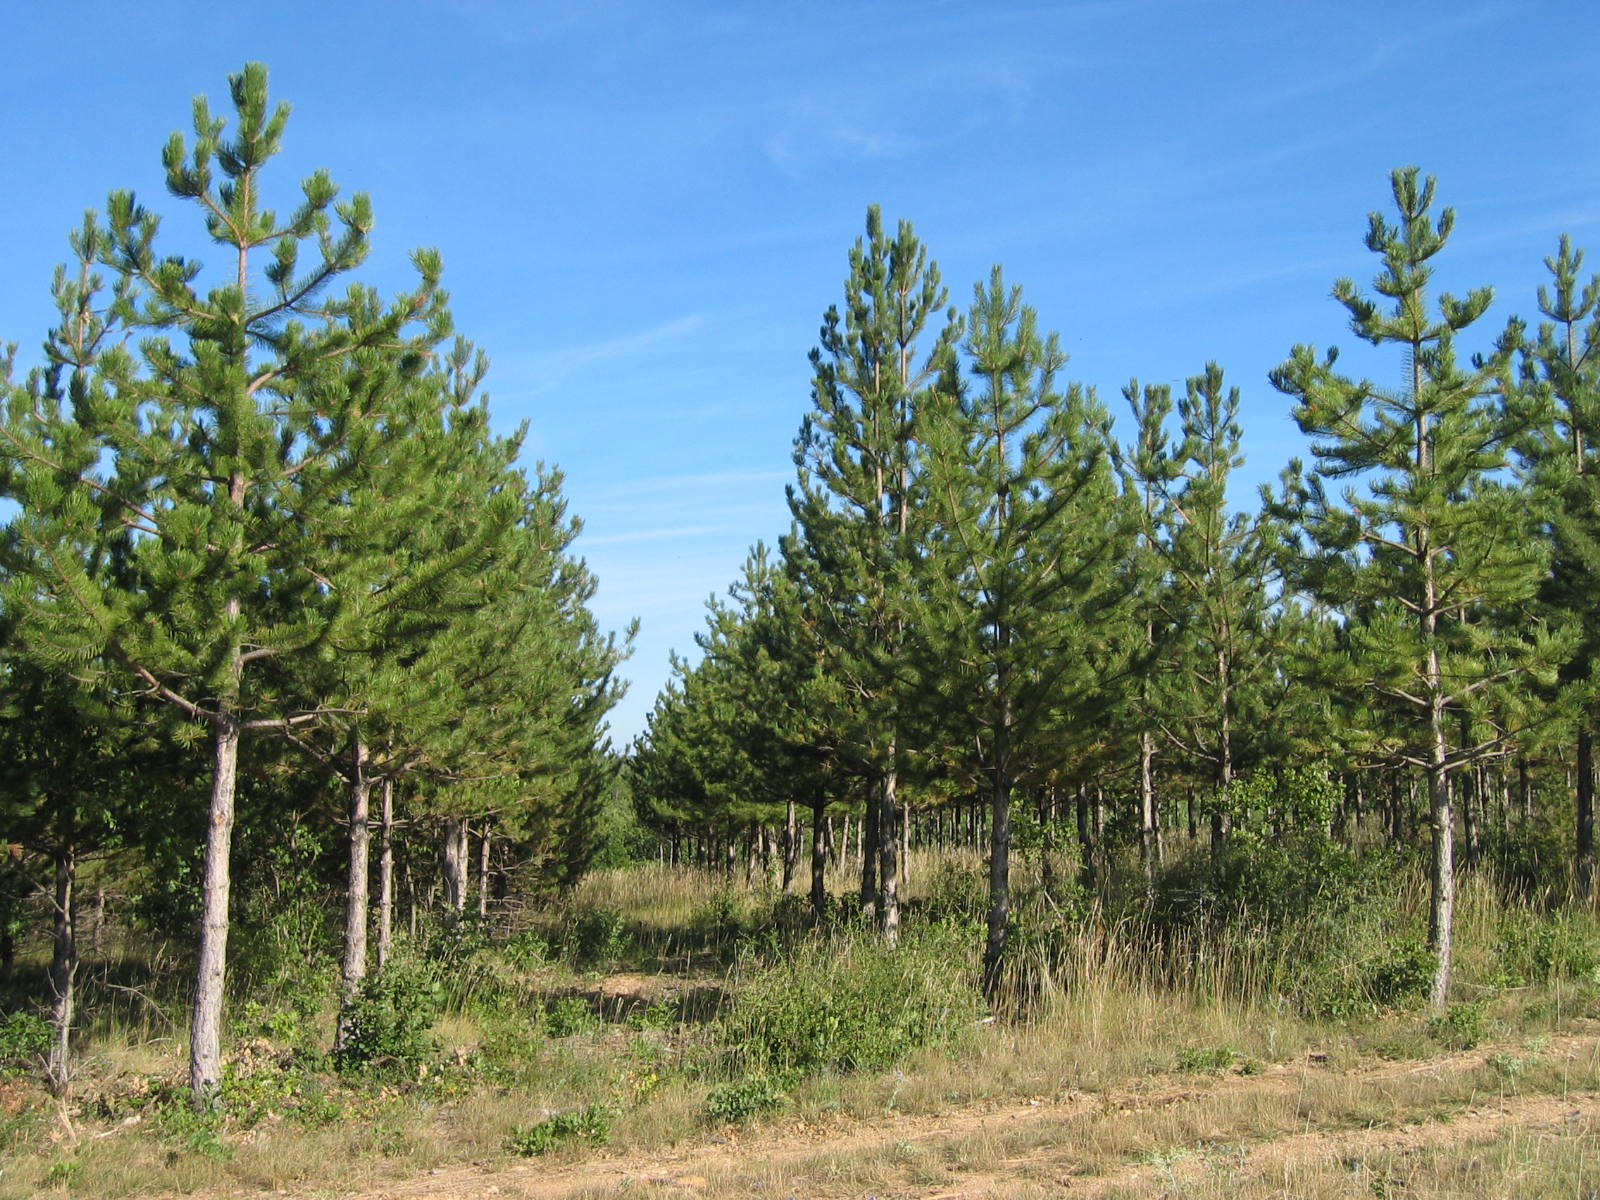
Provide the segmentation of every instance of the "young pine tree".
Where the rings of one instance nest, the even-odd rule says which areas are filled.
[[[1462,366],[1455,353],[1455,337],[1485,314],[1493,296],[1488,287],[1430,302],[1432,266],[1454,227],[1451,209],[1430,218],[1435,183],[1408,166],[1391,175],[1398,222],[1371,213],[1366,245],[1383,260],[1371,299],[1346,278],[1335,283],[1334,295],[1350,314],[1353,332],[1374,345],[1401,350],[1401,384],[1390,389],[1337,373],[1333,350],[1321,358],[1302,344],[1272,375],[1274,385],[1295,399],[1294,417],[1312,441],[1319,467],[1305,488],[1303,519],[1319,551],[1314,586],[1347,617],[1349,686],[1369,689],[1402,708],[1408,718],[1396,735],[1396,752],[1426,774],[1432,841],[1428,944],[1437,957],[1431,1002],[1443,1007],[1450,991],[1455,893],[1453,774],[1462,763],[1475,761],[1500,744],[1498,735],[1467,744],[1454,712],[1495,712],[1496,720],[1476,727],[1502,730],[1517,721],[1512,692],[1534,676],[1549,678],[1564,654],[1563,640],[1549,633],[1533,603],[1548,564],[1527,500],[1504,475],[1514,428],[1507,414],[1503,361]],[[1330,498],[1322,480],[1352,478],[1366,486]]]
[[[295,728],[318,720],[323,704],[279,689],[284,660],[316,656],[343,633],[426,596],[460,561],[396,561],[371,551],[394,540],[380,524],[407,518],[417,478],[393,467],[413,460],[402,449],[438,396],[415,384],[449,327],[437,253],[417,253],[418,286],[387,304],[362,285],[333,290],[366,256],[372,208],[363,194],[343,202],[324,171],[305,179],[299,204],[282,216],[265,203],[268,168],[282,141],[289,109],[269,104],[266,69],[253,63],[230,79],[235,128],[196,100],[192,146],[175,133],[164,154],[169,190],[194,205],[219,261],[211,274],[196,260],[157,250],[158,218],[127,193],[112,194],[105,222],[91,215],[74,241],[79,270],[57,277],[61,325],[48,344],[49,364],[11,396],[5,427],[4,491],[22,507],[14,525],[21,566],[4,595],[23,646],[40,661],[82,665],[101,655],[120,662],[150,696],[171,704],[207,734],[211,783],[191,1046],[191,1086],[197,1103],[211,1103],[221,1080],[220,1038],[229,917],[229,870],[240,740],[255,730]]]

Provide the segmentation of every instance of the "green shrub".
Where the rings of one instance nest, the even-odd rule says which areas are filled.
[[[1407,946],[1369,966],[1364,973],[1365,990],[1372,1005],[1378,1008],[1402,1007],[1417,1003],[1429,993],[1438,964],[1438,957],[1420,946]]]
[[[1230,1046],[1207,1047],[1186,1047],[1179,1050],[1177,1057],[1177,1069],[1182,1072],[1207,1073],[1215,1073],[1227,1070],[1242,1056]]]
[[[1429,1019],[1429,1034],[1444,1047],[1451,1050],[1469,1050],[1477,1046],[1489,1036],[1492,1026],[1483,1001],[1452,1003],[1444,1012]]]
[[[756,970],[738,990],[732,1009],[721,1020],[721,1038],[750,1073],[803,1073],[831,1067],[842,1070],[873,1069],[890,1066],[918,1047],[949,1044],[976,1023],[981,1009],[972,941],[958,928],[939,926],[903,937],[899,947],[891,951],[868,936],[834,943],[817,941],[802,945],[788,963]]]
[[[543,1018],[543,1030],[548,1037],[559,1039],[596,1031],[602,1023],[582,996],[574,994],[553,996],[547,1001]]]
[[[787,1099],[777,1080],[758,1074],[715,1089],[709,1094],[704,1109],[706,1119],[716,1125],[740,1124],[769,1114],[779,1109]]]
[[[1575,979],[1595,981],[1600,971],[1600,928],[1588,913],[1564,913],[1544,914],[1509,908],[1502,919],[1496,950],[1496,981],[1513,986]]]
[[[609,1107],[601,1104],[591,1104],[581,1109],[553,1116],[532,1126],[516,1127],[506,1144],[511,1152],[524,1156],[542,1155],[563,1145],[574,1142],[583,1142],[593,1145],[602,1145],[609,1141],[613,1113]]]
[[[0,1021],[0,1075],[21,1073],[37,1067],[48,1052],[51,1042],[51,1027],[47,1020],[35,1014],[23,1011],[14,1011]]]
[[[440,1011],[443,990],[435,976],[422,965],[396,961],[368,978],[347,1010],[348,1030],[345,1042],[335,1056],[335,1066],[343,1073],[369,1071],[414,1075],[418,1066],[438,1051],[429,1033]]]
[[[631,942],[628,918],[619,910],[601,907],[593,908],[570,908],[565,914],[556,938],[562,954],[575,968],[611,972],[628,952]]]

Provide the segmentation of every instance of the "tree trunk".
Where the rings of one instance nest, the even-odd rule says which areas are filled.
[[[1008,945],[1010,894],[1009,865],[1011,846],[1011,781],[1009,775],[1009,714],[1003,711],[997,728],[991,801],[992,819],[989,855],[989,905],[984,962],[984,991],[992,1001],[998,994]]]
[[[1140,853],[1145,882],[1145,892],[1147,904],[1154,899],[1157,864],[1156,825],[1156,798],[1153,763],[1155,752],[1153,734],[1147,730],[1140,733],[1139,766],[1140,806]]]
[[[1450,777],[1448,771],[1443,706],[1435,702],[1430,715],[1432,745],[1428,776],[1433,848],[1431,866],[1428,947],[1438,958],[1430,999],[1434,1009],[1442,1009],[1447,1004],[1451,980],[1453,945],[1453,921],[1455,901],[1454,840],[1454,817]]]
[[[52,996],[50,1014],[52,1040],[46,1066],[47,1081],[52,1093],[59,1097],[67,1096],[72,1077],[71,1041],[75,1004],[75,978],[78,962],[75,915],[76,858],[74,849],[69,843],[54,852],[54,932],[50,982]]]
[[[898,822],[901,816],[897,803],[897,769],[892,766],[884,777],[879,791],[880,805],[878,826],[880,855],[880,881],[878,913],[879,928],[886,944],[892,948],[897,944],[900,926],[899,881],[899,833]]]
[[[339,1054],[347,1047],[352,1028],[354,1005],[366,977],[368,940],[370,829],[369,811],[370,783],[367,746],[358,734],[353,740],[350,786],[348,846],[347,898],[345,920],[341,1003],[335,1031],[334,1052]]]
[[[1586,712],[1581,715],[1577,741],[1576,770],[1576,814],[1575,879],[1578,899],[1588,906],[1593,904],[1595,892],[1594,883],[1596,861],[1595,846],[1595,769],[1593,745],[1592,715]]]
[[[879,880],[880,856],[878,851],[880,804],[875,784],[869,787],[862,817],[858,825],[858,840],[860,851],[860,902],[863,914],[876,922],[879,903]]]
[[[1094,893],[1098,887],[1097,856],[1087,785],[1080,784],[1075,795],[1075,810],[1080,856],[1080,884],[1086,893]]]
[[[782,871],[781,890],[783,895],[791,897],[795,893],[799,854],[799,845],[800,835],[796,804],[792,799],[787,802],[782,848]]]
[[[197,973],[190,1034],[191,1070],[190,1087],[194,1103],[201,1107],[213,1106],[219,1089],[222,1071],[221,1034],[229,924],[231,839],[234,821],[238,755],[241,737],[240,724],[228,714],[216,717],[212,732],[214,769],[203,871]]]
[[[492,842],[492,826],[486,818],[480,834],[478,865],[477,911],[478,918],[486,918],[488,911],[490,869]]]
[[[444,824],[441,854],[447,906],[457,914],[464,912],[467,889],[467,857],[469,830],[467,818],[448,818]]]
[[[819,795],[813,800],[812,813],[811,877],[810,896],[813,912],[818,923],[825,919],[827,904],[826,875],[827,857],[827,834],[826,797]]]
[[[379,850],[378,911],[376,961],[380,971],[387,965],[392,953],[393,937],[394,877],[393,818],[393,778],[385,776],[381,785],[381,806]]]

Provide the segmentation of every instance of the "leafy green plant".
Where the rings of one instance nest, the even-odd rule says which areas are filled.
[[[366,981],[357,997],[350,1004],[346,1042],[335,1055],[335,1065],[341,1072],[370,1071],[411,1074],[438,1050],[429,1032],[438,1015],[443,991],[433,974],[417,964],[392,963]]]
[[[513,1153],[524,1156],[540,1156],[569,1143],[581,1142],[593,1145],[602,1145],[609,1141],[613,1114],[607,1105],[591,1104],[577,1110],[553,1116],[532,1126],[518,1126],[508,1139],[507,1148]]]
[[[1213,1073],[1225,1071],[1233,1065],[1236,1059],[1241,1057],[1239,1053],[1231,1047],[1225,1046],[1186,1047],[1179,1050],[1177,1056],[1177,1070],[1184,1072],[1200,1072]]]
[[[1444,1013],[1433,1016],[1429,1021],[1429,1034],[1444,1047],[1453,1050],[1470,1050],[1489,1037],[1491,1026],[1484,1001],[1451,1003]]]
[[[767,1115],[779,1109],[787,1099],[777,1080],[759,1073],[715,1089],[708,1096],[703,1111],[707,1120],[716,1125],[739,1124]]]
[[[1364,974],[1365,988],[1372,1004],[1379,1008],[1406,1006],[1420,1001],[1429,991],[1437,964],[1436,956],[1420,946],[1406,946],[1370,966]]]
[[[51,1039],[51,1029],[47,1020],[33,1013],[18,1010],[9,1014],[0,1023],[0,1075],[21,1073],[34,1068],[48,1051]]]
[[[784,1074],[830,1068],[849,1070],[888,1067],[919,1047],[950,1044],[976,1023],[981,1006],[971,942],[951,927],[940,926],[904,936],[898,949],[888,950],[869,935],[835,942],[814,942],[803,945],[788,963],[754,971],[721,1023],[722,1040],[749,1070]]]
[[[628,919],[621,911],[606,907],[584,908],[569,909],[558,933],[558,942],[564,956],[576,967],[587,970],[612,971],[626,955],[630,944]]]
[[[595,1031],[602,1024],[581,995],[569,994],[551,997],[547,1002],[543,1019],[543,1028],[546,1035],[552,1038],[564,1038]]]

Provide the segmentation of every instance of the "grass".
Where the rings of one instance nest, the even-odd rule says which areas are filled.
[[[237,1004],[224,1111],[198,1116],[183,1101],[181,1002],[128,965],[98,970],[72,1103],[58,1106],[23,1074],[0,1078],[0,1196],[131,1196],[162,1191],[357,1189],[466,1162],[511,1165],[530,1153],[560,1169],[599,1153],[623,1158],[697,1146],[714,1156],[718,1138],[767,1139],[782,1152],[706,1169],[706,1197],[789,1191],[818,1197],[961,1186],[1014,1196],[1058,1194],[1064,1178],[1111,1195],[1268,1196],[1573,1194],[1600,1169],[1592,1122],[1600,1078],[1593,1050],[1572,1059],[1575,1034],[1600,1015],[1600,930],[1588,914],[1533,914],[1507,905],[1480,874],[1463,887],[1457,1006],[1432,1020],[1405,989],[1425,892],[1413,878],[1326,914],[1295,918],[1218,899],[1171,917],[1097,901],[1048,906],[1022,875],[1016,948],[998,1005],[985,1009],[977,990],[976,860],[912,856],[904,944],[892,955],[849,919],[820,935],[809,928],[803,902],[729,885],[715,873],[648,866],[593,875],[564,903],[509,931],[447,930],[406,949],[410,982],[385,1002],[430,1004],[425,1037],[368,1068],[336,1073],[324,1052],[334,1017],[322,975]],[[1507,1120],[1464,1137],[1411,1132],[1454,1130],[1483,1104],[1507,1105]],[[1550,1118],[1540,1106],[1569,1100],[1580,1118]],[[1287,1152],[1319,1137],[1326,1152]],[[642,1178],[628,1196],[657,1190]]]

